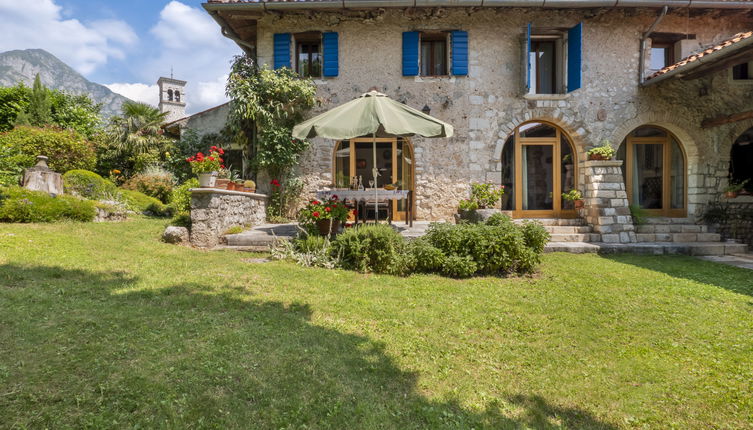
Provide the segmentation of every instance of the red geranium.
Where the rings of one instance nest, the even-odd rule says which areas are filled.
[[[327,212],[331,212],[332,208],[328,206],[328,207],[325,208],[326,213]]]
[[[269,183],[272,185],[277,187],[281,186],[280,182],[276,179],[274,179]]]
[[[320,214],[318,211],[314,211],[312,214],[313,217],[318,218],[319,218]]]

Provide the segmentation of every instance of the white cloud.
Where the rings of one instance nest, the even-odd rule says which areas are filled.
[[[86,74],[107,63],[110,58],[124,58],[126,54],[125,49],[137,43],[138,37],[128,24],[119,20],[107,20],[91,22],[87,25],[76,19],[64,19],[61,8],[51,0],[20,1],[14,0],[0,0],[0,14],[2,21],[0,28],[0,51],[18,49],[41,48],[52,53],[81,73]]]
[[[104,85],[114,92],[122,95],[132,100],[152,105],[156,107],[159,101],[159,89],[157,85],[150,85],[139,83],[113,83]]]

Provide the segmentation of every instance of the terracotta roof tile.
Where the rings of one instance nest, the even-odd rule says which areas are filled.
[[[648,80],[665,74],[689,64],[693,63],[710,54],[722,50],[753,36],[753,31],[749,31],[747,32],[739,33],[732,37],[718,44],[708,48],[698,53],[689,56],[681,60],[674,64],[664,67],[645,79]]]

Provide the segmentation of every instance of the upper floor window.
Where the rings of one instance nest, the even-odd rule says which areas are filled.
[[[530,45],[529,58],[531,70],[531,76],[530,93],[537,94],[556,94],[562,92],[562,66],[561,64],[562,38],[557,36],[550,37],[544,36],[532,36]]]
[[[448,51],[447,47],[448,43],[447,33],[430,33],[422,32],[420,36],[421,40],[420,45],[421,52],[420,61],[420,76],[443,76],[448,74]]]
[[[175,97],[175,101],[180,102],[181,100],[181,96],[180,91],[177,91],[177,89],[174,93]]]
[[[168,97],[168,101],[173,101],[173,91],[172,89],[168,89],[167,92]]]
[[[675,63],[674,47],[675,43],[671,42],[656,41],[652,40],[650,58],[650,69],[655,70],[659,70]]]
[[[736,65],[732,67],[732,80],[753,80],[753,62],[747,62]]]
[[[296,62],[296,70],[299,75],[305,77],[322,77],[321,34],[318,32],[311,32],[309,33],[300,33],[295,35],[295,40],[296,52],[295,56]]]

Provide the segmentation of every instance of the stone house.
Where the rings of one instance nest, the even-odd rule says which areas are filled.
[[[203,4],[224,32],[261,65],[292,68],[316,81],[323,111],[354,98],[374,87],[391,97],[455,125],[455,136],[447,139],[387,139],[380,141],[378,167],[387,181],[414,191],[417,220],[451,220],[460,199],[467,198],[471,182],[488,182],[505,185],[508,191],[501,204],[517,218],[582,219],[587,229],[578,239],[610,242],[720,240],[696,224],[710,203],[719,201],[729,180],[752,178],[753,96],[753,1],[538,0],[336,0],[216,0]],[[311,190],[344,183],[350,176],[371,171],[370,141],[335,142],[316,138],[297,169]],[[617,161],[587,161],[586,151],[606,140],[619,148]],[[634,231],[628,204],[644,207],[650,223]],[[584,193],[586,207],[578,212],[560,194],[576,188]],[[735,201],[744,207],[753,205],[753,197],[741,195]]]

